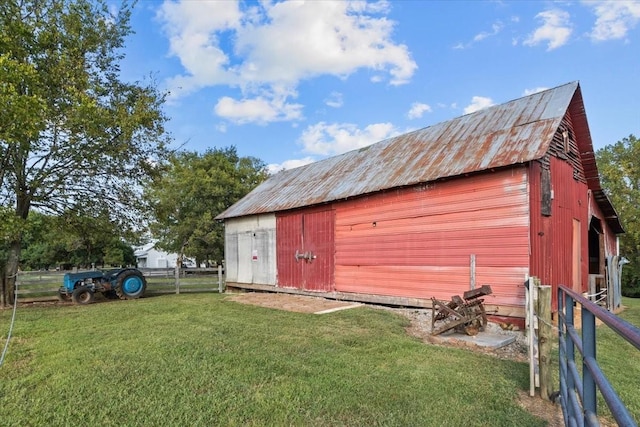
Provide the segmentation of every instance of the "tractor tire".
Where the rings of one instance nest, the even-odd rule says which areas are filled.
[[[84,305],[92,303],[94,300],[94,294],[87,286],[82,286],[75,289],[72,294],[72,301],[76,304]]]
[[[59,301],[64,302],[71,302],[72,300],[72,296],[69,294],[65,292],[58,292],[58,297]]]
[[[146,289],[146,280],[140,272],[135,270],[127,270],[118,276],[116,283],[116,293],[120,299],[136,299],[142,297]]]

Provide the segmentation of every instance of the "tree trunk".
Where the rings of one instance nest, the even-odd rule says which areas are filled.
[[[7,306],[6,295],[6,278],[5,271],[6,265],[0,269],[0,306],[5,307]]]
[[[15,215],[21,220],[18,229],[14,233],[11,240],[9,254],[5,272],[5,277],[3,289],[3,301],[5,305],[13,304],[15,296],[14,294],[15,288],[15,284],[18,271],[22,245],[22,240],[24,232],[24,227],[30,208],[30,201],[27,195],[23,194],[18,194]]]
[[[7,265],[5,271],[5,284],[4,288],[5,296],[4,301],[5,305],[13,304],[15,296],[14,296],[16,277],[19,266],[19,261],[21,250],[21,241],[22,233],[21,231],[15,240],[11,243]]]

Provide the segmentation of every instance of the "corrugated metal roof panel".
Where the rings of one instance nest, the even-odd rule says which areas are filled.
[[[507,166],[541,158],[546,152],[550,142],[579,86],[577,81],[448,121],[382,141],[373,145],[291,170],[285,170],[274,175],[220,215],[218,219],[278,211],[325,203],[392,188],[437,180],[443,178]]]

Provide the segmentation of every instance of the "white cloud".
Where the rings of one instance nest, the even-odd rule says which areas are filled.
[[[473,96],[471,104],[464,108],[464,114],[469,114],[483,109],[491,106],[495,105],[491,98],[478,96]]]
[[[157,16],[163,23],[163,28],[169,39],[170,49],[170,55],[178,57],[186,73],[169,79],[168,84],[173,98],[185,95],[212,84],[232,84],[236,79],[229,70],[230,59],[224,51],[220,48],[218,35],[239,28],[241,13],[236,2],[187,2],[179,3],[171,1],[165,1],[159,9]]]
[[[548,89],[550,88],[546,87],[537,87],[535,88],[529,89],[525,89],[523,92],[523,96],[527,96],[530,95],[547,90]]]
[[[273,174],[287,169],[291,169],[312,163],[316,160],[311,157],[306,157],[302,159],[294,159],[285,161],[279,164],[271,164],[267,165],[267,170],[268,168],[269,173]]]
[[[282,99],[266,98],[260,96],[252,99],[248,99],[236,100],[230,97],[224,97],[220,98],[215,106],[214,110],[217,115],[236,123],[241,124],[252,122],[262,124],[277,121],[282,121],[297,120],[302,118],[302,105],[286,103]]]
[[[492,31],[489,32],[485,31],[480,33],[475,36],[474,36],[473,40],[474,42],[478,42],[483,40],[489,37],[497,35],[504,27],[503,23],[498,21],[492,25]]]
[[[302,79],[323,74],[346,76],[362,67],[389,73],[391,85],[406,83],[417,68],[405,45],[396,44],[391,40],[393,21],[374,16],[385,10],[362,2],[280,2],[273,4],[264,4],[264,16],[269,21],[261,25],[248,25],[238,31],[236,51],[246,58],[240,69],[240,74],[244,80],[254,81],[295,83]]]
[[[320,122],[306,128],[299,139],[299,143],[303,146],[303,151],[311,154],[324,155],[334,155],[343,153],[352,150],[364,147],[401,133],[390,123],[378,123],[369,125],[362,129],[358,128],[356,124],[341,123],[328,124],[324,122]]]
[[[503,29],[504,25],[500,20],[491,25],[492,27],[491,31],[484,31],[479,33],[474,36],[471,42],[465,44],[465,43],[460,42],[453,46],[453,49],[459,50],[460,49],[465,49],[470,47],[474,44],[482,41],[490,37],[493,37],[499,34]]]
[[[573,30],[570,21],[570,16],[568,12],[557,9],[553,9],[537,13],[536,18],[543,21],[543,25],[536,29],[524,42],[525,45],[534,46],[547,41],[547,50],[553,50],[566,44]]]
[[[427,104],[415,102],[411,106],[410,110],[408,111],[407,116],[410,119],[420,118],[422,117],[424,112],[431,112],[432,108]]]
[[[342,107],[343,103],[343,97],[342,93],[336,92],[335,91],[330,94],[328,98],[324,101],[327,106],[334,108],[338,108]]]
[[[629,30],[634,28],[640,20],[640,2],[636,1],[605,1],[585,2],[593,6],[594,12],[597,18],[590,35],[593,41],[604,41],[614,39],[620,39],[625,37]]]
[[[157,14],[170,43],[170,55],[178,58],[185,72],[167,80],[168,86],[174,99],[209,86],[222,85],[236,86],[241,90],[243,98],[268,97],[263,92],[272,93],[272,86],[284,86],[295,89],[300,81],[322,75],[332,75],[343,79],[360,69],[370,69],[377,77],[372,81],[383,80],[394,86],[409,82],[417,67],[406,45],[394,42],[392,38],[395,22],[386,18],[390,8],[388,1],[368,2],[358,1],[262,2],[250,7],[243,2],[221,1],[183,1],[165,0]],[[252,121],[258,105],[254,102],[245,104],[250,115],[246,120],[236,115],[236,121]],[[233,107],[234,114],[241,114],[242,108],[237,105],[224,98],[222,107]],[[264,120],[285,115],[268,113],[256,115]]]

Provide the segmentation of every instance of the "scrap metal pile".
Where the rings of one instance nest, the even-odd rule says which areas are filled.
[[[471,336],[477,335],[479,331],[484,329],[487,324],[487,315],[483,304],[484,300],[481,297],[492,294],[492,288],[488,285],[483,285],[482,287],[464,292],[463,298],[457,295],[452,297],[451,301],[444,302],[432,297],[432,335],[438,335],[449,330],[454,329],[458,332],[463,332]],[[436,322],[440,322],[439,326],[436,329]]]

